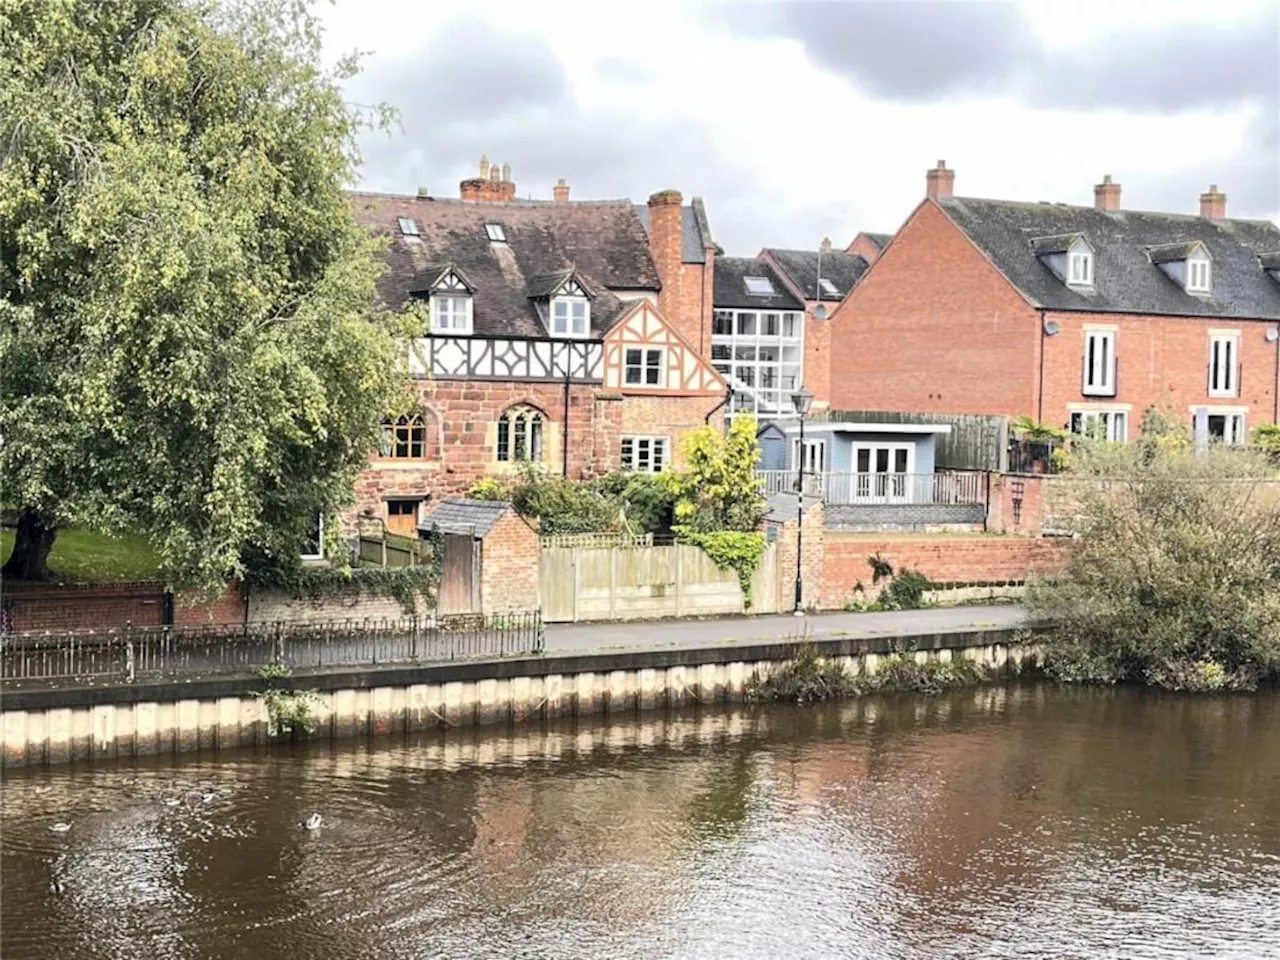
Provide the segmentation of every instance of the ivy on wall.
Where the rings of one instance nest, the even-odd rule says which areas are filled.
[[[744,609],[752,606],[752,581],[766,547],[766,539],[764,533],[728,530],[712,531],[696,531],[678,527],[677,532],[681,541],[699,547],[722,569],[732,569],[737,573],[744,600]]]

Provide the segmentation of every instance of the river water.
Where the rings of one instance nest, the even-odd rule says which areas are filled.
[[[752,957],[1280,957],[1280,693],[1197,699],[1132,690],[1074,690],[1014,684],[928,699],[901,695],[818,708],[729,709],[601,723],[293,747],[11,773],[0,800],[0,952],[6,960],[99,958]],[[324,819],[316,832],[300,826],[315,811]]]

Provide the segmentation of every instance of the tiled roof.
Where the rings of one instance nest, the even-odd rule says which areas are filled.
[[[594,335],[603,336],[629,308],[609,291],[621,289],[659,290],[661,285],[643,227],[628,201],[570,202],[520,201],[493,203],[354,192],[352,197],[358,219],[376,234],[390,238],[385,257],[388,267],[379,282],[379,294],[391,308],[401,308],[415,291],[424,290],[434,269],[442,263],[457,266],[474,288],[473,322],[476,335],[544,337],[548,335],[533,301],[544,287],[530,287],[535,278],[563,275],[575,269],[592,294],[591,324]],[[402,236],[397,219],[403,217],[415,220],[420,235],[417,239]],[[501,224],[507,242],[489,242],[484,224]]]
[[[836,250],[823,252],[766,248],[766,252],[770,255],[793,283],[802,290],[807,300],[840,301],[861,277],[868,267],[868,263],[860,256]],[[832,294],[824,291],[818,296],[818,281],[819,255],[821,268],[821,277],[830,281],[839,292]]]
[[[717,257],[714,262],[713,304],[715,308],[731,308],[793,310],[803,310],[805,305],[791,294],[770,266],[763,260],[756,258]],[[744,280],[746,276],[761,276],[769,279],[775,291],[771,296],[752,295],[747,292]]]
[[[892,238],[893,234],[879,233],[873,233],[865,232],[861,234],[873,243],[878,249],[883,250],[888,244]]]
[[[706,257],[705,248],[712,243],[708,224],[701,198],[694,197],[691,204],[682,206],[681,211],[681,237],[682,263],[705,263]],[[649,210],[646,204],[637,204],[634,208],[647,233],[649,222]]]
[[[1046,309],[1145,314],[1280,319],[1280,284],[1263,270],[1258,255],[1280,249],[1280,228],[1269,222],[1123,210],[1104,211],[1089,207],[952,197],[938,201],[949,216],[1031,302]],[[1094,288],[1067,287],[1038,256],[1035,240],[1081,234],[1094,250]],[[1184,249],[1198,241],[1205,246],[1213,260],[1212,294],[1192,296],[1151,261],[1151,249],[1175,245]]]
[[[469,534],[482,539],[511,506],[509,502],[479,500],[451,497],[442,499],[426,517],[420,525],[426,530],[438,526],[441,532]]]

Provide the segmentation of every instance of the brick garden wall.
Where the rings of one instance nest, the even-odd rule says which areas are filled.
[[[536,531],[513,511],[507,511],[484,538],[481,578],[481,595],[482,611],[486,614],[535,610],[540,607],[539,588],[540,539]]]
[[[162,583],[142,581],[98,584],[68,584],[4,583],[2,599],[7,629],[18,631],[72,630],[106,626],[124,626],[130,623],[141,626],[162,625],[164,621],[165,593]]]
[[[825,609],[840,609],[850,598],[854,584],[861,581],[870,600],[875,593],[871,586],[871,571],[866,558],[878,553],[893,564],[895,570],[910,568],[918,570],[934,582],[957,583],[983,583],[1020,582],[1037,575],[1057,572],[1065,562],[1069,541],[1055,539],[970,535],[895,537],[826,531],[822,569],[822,587],[818,602]]]
[[[825,533],[824,506],[822,502],[810,500],[805,503],[803,531],[803,551],[801,563],[801,575],[803,582],[803,603],[806,608],[821,607],[821,583],[825,561]],[[777,564],[780,583],[779,606],[781,610],[794,610],[797,546],[797,526],[793,506],[790,518],[777,526]]]

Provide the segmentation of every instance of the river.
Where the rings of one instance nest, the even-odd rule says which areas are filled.
[[[709,710],[628,720],[290,747],[15,772],[5,777],[0,805],[0,953],[5,958],[420,958],[1253,957],[1280,956],[1280,692],[1200,699],[1134,690],[1078,690],[1011,684],[930,699],[895,695],[824,707]],[[324,819],[318,831],[300,825],[314,811]]]

